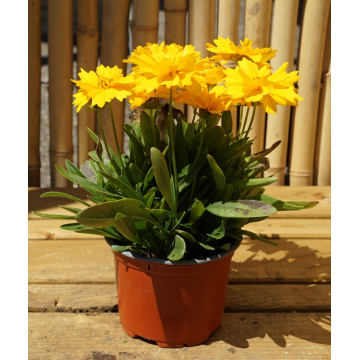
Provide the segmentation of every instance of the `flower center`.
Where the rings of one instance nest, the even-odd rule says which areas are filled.
[[[107,78],[103,76],[100,76],[98,80],[98,85],[100,86],[104,89],[106,89],[110,87],[111,80],[110,80]]]

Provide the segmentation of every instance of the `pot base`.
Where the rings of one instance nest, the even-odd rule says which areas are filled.
[[[184,343],[164,342],[151,339],[146,339],[148,340],[155,341],[159,347],[168,348],[181,348],[185,346],[190,347],[198,345],[208,340],[209,336],[209,335],[206,336],[196,340],[188,341]],[[122,325],[122,326],[124,330],[130,337],[135,338],[140,337]]]

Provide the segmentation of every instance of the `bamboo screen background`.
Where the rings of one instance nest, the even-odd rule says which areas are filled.
[[[331,179],[330,163],[331,73],[331,31],[330,0],[104,0],[28,0],[29,20],[29,82],[28,125],[29,130],[28,149],[28,186],[57,187],[74,186],[55,171],[55,163],[63,166],[66,158],[79,165],[88,159],[87,153],[94,149],[94,144],[87,133],[86,127],[97,130],[96,114],[82,110],[77,116],[72,105],[72,94],[76,91],[69,79],[76,78],[80,67],[89,72],[100,63],[110,66],[118,65],[127,74],[132,68],[121,62],[135,46],[165,40],[166,44],[175,42],[181,45],[191,43],[204,56],[210,55],[204,45],[218,36],[229,37],[237,44],[246,36],[252,40],[255,47],[272,47],[279,50],[276,57],[270,61],[273,68],[277,68],[285,61],[290,62],[287,71],[299,70],[301,77],[298,84],[300,95],[305,98],[297,108],[280,106],[277,115],[265,115],[263,110],[257,111],[252,135],[257,135],[254,152],[259,151],[280,139],[283,143],[269,156],[270,168],[264,175],[275,173],[280,180],[273,185],[305,186],[312,185],[330,185]],[[113,102],[117,132],[123,134],[121,127],[128,119],[128,103]],[[104,126],[109,142],[113,141],[109,113],[103,111]],[[127,139],[121,136],[123,148],[127,152]],[[234,131],[239,114],[233,111]],[[184,109],[189,118],[192,109]]]

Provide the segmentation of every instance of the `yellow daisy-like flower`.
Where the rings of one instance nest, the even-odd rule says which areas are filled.
[[[239,61],[245,58],[249,59],[255,63],[260,67],[265,66],[269,66],[268,61],[275,56],[277,50],[272,50],[272,48],[262,48],[264,49],[257,48],[253,49],[252,42],[246,37],[244,41],[240,41],[240,45],[236,46],[233,41],[228,38],[226,39],[219,36],[219,38],[214,40],[216,46],[209,43],[206,44],[208,50],[216,54],[211,59],[217,62],[219,62],[223,60],[228,61]]]
[[[176,96],[174,98],[174,103],[184,103],[192,106],[195,108],[199,108],[204,109],[212,113],[220,113],[224,111],[235,110],[233,98],[226,93],[226,88],[223,86],[215,86],[210,90],[206,89],[208,88],[203,88],[203,91],[195,94],[187,90],[183,91],[178,91]]]
[[[249,106],[254,102],[258,102],[262,104],[266,112],[274,114],[277,110],[277,104],[282,105],[288,105],[297,106],[299,101],[304,100],[297,93],[294,84],[301,78],[297,75],[297,71],[294,71],[289,74],[285,72],[288,63],[284,63],[273,75],[267,67],[259,68],[256,64],[245,58],[237,63],[240,65],[233,69],[228,68],[224,70],[225,76],[225,84],[227,88],[227,94],[233,97],[234,100],[243,105],[246,104]]]
[[[133,79],[123,76],[122,70],[115,66],[112,68],[101,65],[96,69],[96,73],[93,71],[87,72],[82,69],[79,74],[80,80],[72,80],[79,88],[78,92],[74,95],[75,99],[73,103],[77,108],[77,112],[92,99],[92,106],[96,105],[101,108],[108,102],[115,98],[121,101],[126,97],[131,95],[131,90],[134,85],[133,83]]]
[[[133,90],[136,94],[144,91],[150,93],[162,86],[166,86],[167,88],[176,87],[182,88],[187,85],[191,85],[192,81],[192,76],[195,70],[195,65],[198,59],[200,53],[195,51],[193,45],[187,45],[184,47],[174,44],[165,46],[163,41],[162,45],[148,43],[145,47],[139,46],[133,51],[128,60],[124,60],[125,63],[131,63],[137,65],[132,69],[133,73],[137,76],[136,85]]]

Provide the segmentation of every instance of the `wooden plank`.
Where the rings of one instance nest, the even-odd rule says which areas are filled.
[[[279,241],[279,246],[275,247],[252,240],[245,240],[233,256],[230,271],[230,282],[237,283],[329,283],[331,278],[330,240],[309,240],[287,239]],[[113,256],[105,241],[60,240],[56,241],[30,241],[28,246],[29,260],[29,267],[28,274],[30,283],[115,283]]]
[[[308,210],[279,212],[271,217],[274,218],[330,218],[331,214],[331,196],[330,187],[285,187],[277,187],[271,186],[266,188],[266,194],[277,198],[283,200],[315,201],[319,201],[319,205],[314,208]],[[60,191],[63,189],[51,188],[47,189],[41,188],[29,188],[28,197],[28,218],[37,220],[42,219],[33,215],[30,211],[34,211],[43,212],[51,214],[57,214],[64,213],[66,212],[57,206],[59,205],[82,208],[85,206],[64,198],[40,198],[40,195],[49,191]],[[68,188],[65,192],[86,201],[90,202],[87,197],[88,193],[83,188]]]
[[[260,234],[265,237],[274,239],[291,237],[312,239],[323,238],[330,238],[331,234],[331,219],[295,219],[270,218],[258,223],[252,223],[246,226],[245,229]],[[76,222],[75,220],[46,219],[41,221],[29,221],[28,236],[29,240],[61,240],[84,239],[100,239],[100,236],[92,236],[73,232],[60,229],[60,226],[67,223]],[[62,211],[57,211],[57,213],[65,213]]]
[[[285,284],[263,284],[257,285],[243,284],[241,285],[232,285],[228,286],[225,307],[225,312],[266,312],[264,311],[277,312],[293,311],[300,312],[330,312],[331,303],[330,296],[330,284],[312,284],[308,285],[296,284],[289,285]],[[113,284],[80,285],[74,284],[49,284],[45,285],[37,284],[31,284],[28,289],[29,295],[28,306],[30,312],[117,312],[117,299],[116,286]]]
[[[150,341],[130,338],[122,329],[119,321],[118,314],[82,314],[60,313],[29,313],[29,359],[69,359],[73,360],[96,359],[116,360],[123,359],[203,359],[208,358],[221,360],[226,359],[315,359],[330,359],[330,314],[306,313],[232,313],[224,314],[222,325],[212,334],[207,342],[201,345],[193,347],[176,349],[168,349],[160,348]]]

